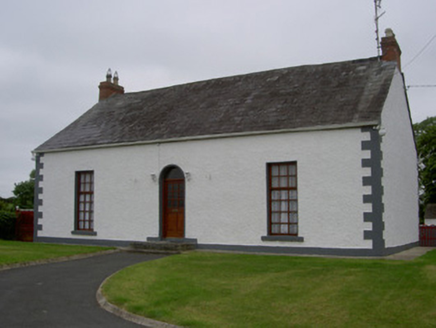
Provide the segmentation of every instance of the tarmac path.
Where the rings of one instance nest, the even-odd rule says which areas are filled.
[[[125,328],[141,327],[134,323],[126,321],[100,308],[96,299],[96,293],[101,283],[110,275],[123,268],[140,262],[158,259],[164,256],[137,253],[118,252],[110,254],[105,254],[83,259],[18,268],[0,271],[0,327],[11,328],[19,327],[23,328],[27,327],[48,328],[116,327]]]

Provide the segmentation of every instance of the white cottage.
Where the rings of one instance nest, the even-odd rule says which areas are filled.
[[[35,241],[46,242],[116,245],[150,241],[182,241],[194,243],[201,249],[365,256],[380,256],[404,250],[418,244],[418,206],[417,159],[406,93],[400,67],[400,50],[391,30],[383,39],[383,57],[288,68],[223,78],[128,94],[110,74],[100,85],[100,101],[77,120],[36,149],[36,172]]]

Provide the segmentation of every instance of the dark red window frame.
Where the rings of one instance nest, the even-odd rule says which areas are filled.
[[[298,201],[297,178],[297,162],[284,162],[282,163],[272,163],[268,164],[268,204],[269,208],[268,231],[268,235],[277,236],[283,235],[288,236],[298,236]]]
[[[94,231],[94,171],[82,171],[80,172],[76,172],[76,231]]]

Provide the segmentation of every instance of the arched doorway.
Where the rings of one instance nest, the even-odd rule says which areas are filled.
[[[161,185],[162,199],[161,210],[162,208],[162,238],[184,238],[185,226],[185,179],[183,171],[178,166],[171,166],[164,169],[162,173]]]

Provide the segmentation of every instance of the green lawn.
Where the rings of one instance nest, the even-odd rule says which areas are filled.
[[[10,241],[0,240],[0,266],[21,263],[31,262],[40,260],[71,256],[80,254],[97,252],[110,249],[105,247],[84,246],[66,245],[52,244],[34,243]]]
[[[187,327],[367,327],[436,327],[436,250],[413,261],[378,260],[246,255],[193,252],[135,265],[117,273],[104,286],[103,292],[110,302],[139,315]]]

